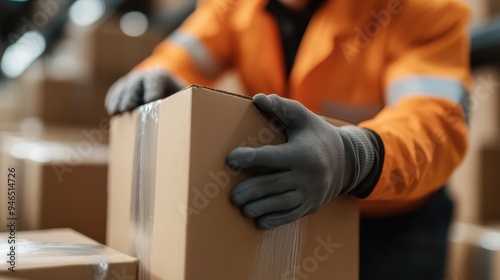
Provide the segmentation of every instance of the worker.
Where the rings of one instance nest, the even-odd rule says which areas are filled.
[[[469,68],[468,7],[459,0],[378,0],[368,1],[334,0],[207,0],[199,3],[196,10],[179,29],[157,47],[153,54],[111,88],[107,97],[107,108],[111,114],[116,114],[169,95],[189,84],[213,85],[226,69],[236,70],[258,109],[279,121],[287,136],[286,144],[258,148],[240,147],[228,154],[228,162],[235,169],[261,168],[267,170],[242,182],[233,189],[230,199],[248,216],[254,218],[258,227],[268,229],[292,222],[317,211],[335,197],[346,194],[361,198],[360,251],[360,279],[445,279],[444,273],[447,237],[453,206],[444,186],[464,157],[468,142],[468,93],[471,87]],[[314,113],[321,113],[352,121],[357,124],[338,128],[328,124]]]

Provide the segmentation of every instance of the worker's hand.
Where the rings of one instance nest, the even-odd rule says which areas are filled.
[[[245,215],[256,219],[257,227],[267,229],[290,223],[317,211],[334,197],[351,192],[369,173],[373,165],[375,151],[369,139],[369,131],[353,126],[338,128],[331,125],[298,102],[272,95],[268,96],[260,94],[253,98],[255,105],[263,112],[282,125],[287,137],[285,144],[255,148],[243,147],[237,148],[228,155],[227,161],[229,166],[234,169],[268,170],[263,174],[243,181],[234,188],[231,195],[232,202],[241,208]]]
[[[109,90],[106,97],[106,107],[109,114],[112,115],[120,113],[125,111],[132,110],[144,104],[160,99],[165,98],[185,87],[185,84],[165,70],[147,69],[149,70],[135,71],[131,72],[116,82]]]

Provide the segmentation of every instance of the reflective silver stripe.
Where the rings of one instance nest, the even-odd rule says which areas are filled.
[[[217,78],[217,76],[223,72],[224,68],[222,64],[218,60],[204,45],[201,41],[192,35],[184,31],[177,31],[170,35],[167,39],[168,41],[181,46],[185,48],[189,53],[198,71],[203,75],[211,79]]]
[[[425,96],[448,99],[461,105],[465,113],[467,122],[469,119],[469,96],[466,89],[459,81],[451,79],[430,77],[414,76],[399,81],[390,86],[386,97],[386,101],[389,106],[393,106],[400,100],[409,96]]]

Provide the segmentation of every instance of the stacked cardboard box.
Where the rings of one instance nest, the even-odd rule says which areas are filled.
[[[472,21],[473,25],[478,25],[482,24],[486,22],[490,19],[500,14],[500,3],[495,0],[466,0],[467,4],[471,7],[472,15]]]
[[[493,169],[500,164],[496,150],[500,141],[500,74],[496,68],[486,68],[474,72],[474,87],[471,93],[471,119],[469,129],[470,144],[464,163],[458,169],[451,181],[451,189],[456,202],[455,221],[477,224],[491,223],[500,218],[500,203],[495,202],[500,195],[500,190],[495,188],[497,177]]]
[[[0,251],[2,252],[0,266],[0,278],[7,280],[11,279],[36,280],[60,280],[64,279],[81,280],[97,279],[108,280],[115,280],[119,279],[133,280],[137,279],[137,260],[131,257],[100,244],[89,238],[70,229],[56,229],[50,230],[8,233],[0,233]]]
[[[500,225],[480,226],[471,224],[459,223],[452,228],[451,244],[449,252],[450,260],[447,273],[448,275],[447,279],[477,279],[500,280]]]
[[[57,45],[54,51],[39,62],[34,64],[19,80],[21,88],[19,101],[21,118],[37,117],[47,126],[70,127],[97,127],[108,118],[104,105],[105,96],[110,86],[118,79],[130,71],[133,67],[150,54],[154,48],[164,37],[160,32],[150,29],[144,34],[138,37],[131,37],[122,32],[120,25],[120,16],[112,16],[93,26],[86,29],[76,27],[71,24],[68,28],[68,37]]]
[[[5,109],[6,102],[2,102],[0,117],[0,131],[10,131],[0,135],[0,180],[7,182],[11,169],[15,173],[15,211],[8,211],[10,204],[14,204],[6,195],[0,196],[0,231],[8,230],[9,218],[16,218],[16,230],[32,230],[65,227],[71,228],[101,242],[105,242],[107,190],[107,147],[109,119],[104,107],[104,100],[109,87],[119,78],[130,70],[150,53],[163,36],[151,29],[140,37],[129,37],[120,30],[120,17],[112,16],[90,28],[78,28],[72,24],[67,27],[68,36],[59,43],[52,52],[36,63],[15,83],[20,93],[16,95],[9,90],[10,95],[16,97],[18,108],[13,115]],[[49,279],[91,279],[86,273],[78,278],[72,276],[91,267],[78,269],[70,273],[73,264],[60,265],[57,259],[46,265],[42,268],[57,277]],[[40,272],[36,269],[31,272],[32,266],[24,262],[27,274],[15,274],[24,279],[46,279],[33,276]],[[117,274],[98,279],[135,279],[135,272],[133,278],[122,278]],[[0,188],[1,194],[7,194],[9,186],[3,183]],[[8,277],[2,274],[0,278]]]
[[[90,38],[91,44],[91,70],[96,80],[100,83],[108,84],[115,81],[130,71],[135,66],[151,54],[154,48],[167,35],[150,28],[146,33],[138,37],[132,37],[123,33],[120,27],[120,17],[111,17],[96,27]]]
[[[43,123],[48,126],[69,127],[90,127],[99,125],[94,122],[95,118],[105,118],[106,114],[100,108],[104,105],[97,106],[94,104],[96,97],[88,93],[90,89],[85,80],[80,77],[60,77],[54,76],[49,73],[42,67],[33,67],[22,79],[23,86],[22,97],[24,101],[22,108],[24,117],[29,118],[37,118]]]
[[[229,202],[229,193],[234,185],[246,178],[246,174],[229,169],[224,159],[231,150],[241,145],[251,145],[255,146],[281,144],[286,138],[256,108],[250,99],[201,87],[191,87],[164,100],[144,106],[134,112],[121,115],[112,120],[111,150],[108,205],[108,245],[124,252],[133,252],[141,262],[140,275],[152,279],[248,279],[271,280],[295,277],[306,277],[312,279],[358,279],[358,227],[359,219],[357,202],[354,198],[342,197],[334,200],[320,211],[298,222],[270,231],[258,230],[251,219],[244,218],[238,209]]]
[[[21,230],[31,230],[64,227],[72,228],[100,242],[105,242],[107,188],[106,187],[107,169],[107,146],[102,144],[98,141],[103,139],[85,137],[96,132],[85,132],[79,133],[71,133],[63,132],[43,135],[38,137],[21,137],[14,134],[3,135],[1,143],[0,172],[0,178],[6,183],[10,178],[12,185],[4,184],[0,187],[0,192],[6,194],[12,190],[11,196],[4,195],[0,197],[0,224],[2,231],[7,230],[6,225],[10,222],[9,218],[16,218],[17,228]],[[13,211],[9,211],[9,206],[14,207]]]
[[[480,179],[480,191],[479,204],[481,208],[479,220],[484,223],[500,222],[500,179],[499,175],[500,157],[500,142],[498,143],[494,143],[490,145],[485,145],[480,152],[480,163],[479,167],[480,173],[479,177]]]
[[[498,172],[498,167],[500,163],[500,74],[496,68],[486,68],[474,71],[474,87],[471,93],[471,120],[469,129],[470,144],[467,156],[464,162],[452,179],[451,189],[456,202],[455,215],[455,222],[468,225],[458,227],[460,232],[467,232],[474,242],[470,241],[466,242],[453,239],[450,244],[451,250],[449,256],[449,279],[500,279],[500,275],[493,277],[494,272],[490,271],[494,260],[493,256],[497,257],[496,267],[500,267],[499,248],[494,253],[481,245],[482,236],[487,236],[491,233],[480,233],[483,231],[476,229],[500,222],[500,194]]]
[[[16,83],[10,82],[4,82],[6,81],[0,83],[0,131],[2,131],[4,126],[3,123],[10,123],[15,122],[18,118],[18,111],[16,106],[17,104],[16,100],[16,96],[18,92],[18,87]]]

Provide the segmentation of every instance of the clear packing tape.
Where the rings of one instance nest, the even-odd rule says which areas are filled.
[[[61,266],[74,264],[89,265],[93,271],[93,280],[102,280],[109,279],[109,269],[108,256],[113,253],[106,246],[99,244],[85,244],[57,243],[35,242],[23,239],[17,239],[15,244],[16,248],[15,252],[16,258],[16,270],[20,271],[24,268],[30,267],[45,267],[55,265]],[[3,271],[7,271],[10,259],[8,255],[11,251],[10,248],[12,245],[8,243],[8,239],[0,239],[0,261]]]
[[[139,279],[150,280],[150,252],[154,217],[156,172],[157,144],[157,134],[159,107],[160,100],[143,106],[138,109],[138,120],[136,136],[136,144],[134,164],[132,203],[132,230],[131,234],[133,241],[132,247],[134,256],[139,259]]]
[[[156,166],[157,158],[157,136],[159,117],[159,107],[161,100],[139,107],[138,112],[138,120],[137,124],[132,197],[132,227],[131,231],[133,256],[139,259],[139,280],[149,280],[151,264],[150,254],[153,228],[155,203]],[[301,259],[301,249],[305,240],[306,218],[271,230],[262,231],[261,242],[255,256],[253,272],[251,278],[253,280],[293,280],[297,268]],[[168,232],[164,236],[168,239]]]

